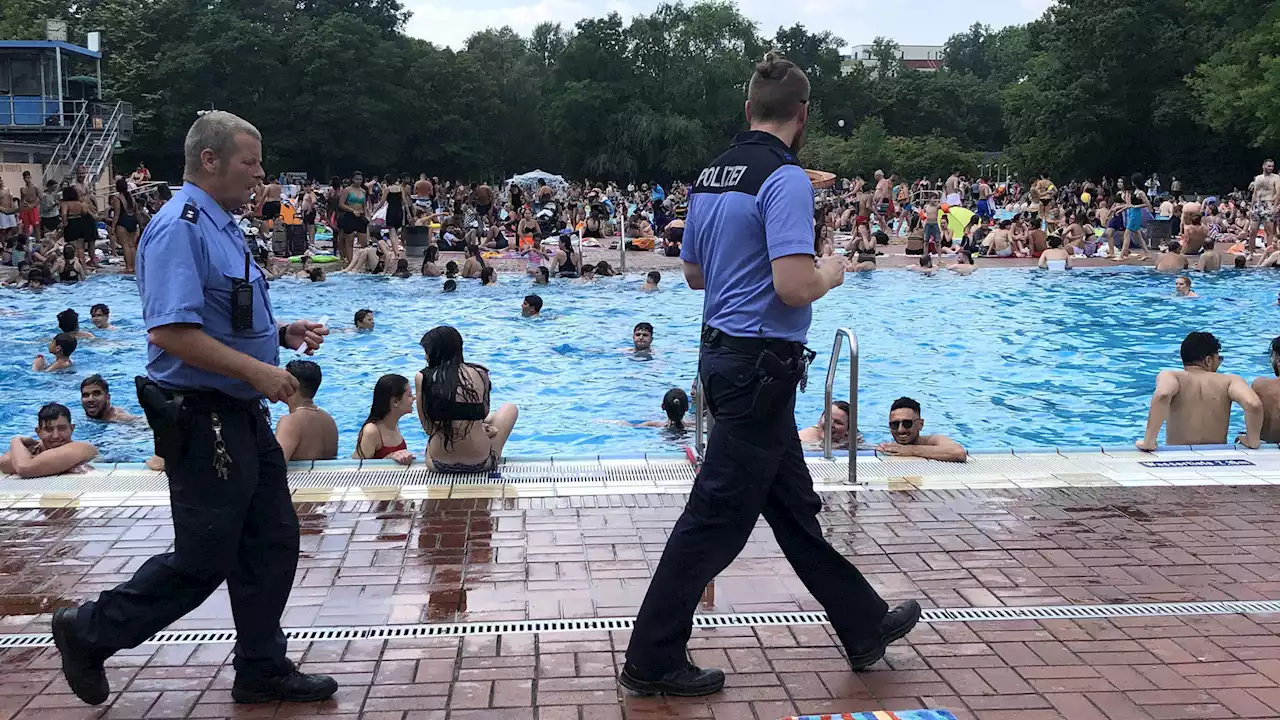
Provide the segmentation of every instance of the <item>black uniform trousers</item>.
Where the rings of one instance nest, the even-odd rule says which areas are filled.
[[[746,352],[704,342],[699,367],[702,397],[715,421],[707,442],[705,458],[683,513],[674,526],[637,617],[627,652],[628,671],[643,679],[653,679],[685,666],[694,609],[707,584],[730,564],[741,551],[761,514],[771,527],[783,553],[812,596],[823,606],[846,648],[874,636],[888,607],[857,569],[826,541],[816,516],[823,504],[813,489],[798,435],[794,414],[797,383],[804,371],[801,344],[773,342],[760,352]]]
[[[175,536],[174,551],[149,558],[130,580],[82,606],[78,614],[82,637],[105,658],[122,648],[135,647],[202,604],[224,580],[227,584],[237,636],[233,665],[238,673],[254,677],[281,675],[292,670],[280,621],[295,578],[299,549],[299,526],[287,484],[285,461],[262,403],[238,400],[218,393],[187,395],[189,411],[185,443],[180,457],[166,459]],[[221,426],[221,436],[230,460],[225,480],[215,471],[215,416]]]

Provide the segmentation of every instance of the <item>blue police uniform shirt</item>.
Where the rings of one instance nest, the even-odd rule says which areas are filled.
[[[197,325],[219,342],[273,366],[279,359],[279,334],[268,295],[267,281],[255,262],[249,262],[249,279],[253,287],[253,327],[248,331],[234,331],[231,322],[233,280],[245,278],[246,241],[233,216],[200,188],[187,182],[153,217],[139,241],[136,272],[146,330],[174,324]],[[149,377],[159,385],[172,389],[216,390],[244,400],[262,397],[249,383],[187,365],[177,357],[149,343],[147,368]]]
[[[731,336],[776,339],[805,342],[811,319],[811,306],[789,307],[779,297],[773,285],[771,261],[790,255],[814,255],[813,185],[789,148],[777,136],[757,130],[737,134],[728,150],[701,172],[690,191],[681,260],[701,266],[705,281],[703,323]]]

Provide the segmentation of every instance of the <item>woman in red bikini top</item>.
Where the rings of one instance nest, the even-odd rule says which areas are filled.
[[[415,397],[408,379],[399,375],[389,374],[381,377],[375,385],[371,410],[357,437],[357,446],[352,457],[359,459],[381,459],[388,458],[405,465],[412,463],[416,455],[407,449],[407,444],[398,428],[399,419],[413,410]]]

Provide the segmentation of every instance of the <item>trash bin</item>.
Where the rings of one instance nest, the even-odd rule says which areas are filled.
[[[1171,218],[1167,217],[1156,217],[1151,223],[1149,227],[1150,238],[1153,245],[1157,246],[1163,243],[1167,243],[1171,237]]]
[[[425,253],[425,249],[429,245],[430,235],[430,228],[423,226],[409,226],[405,228],[403,238],[406,255],[410,257],[422,257]]]
[[[286,250],[285,257],[295,256],[304,254],[307,250],[307,234],[305,226],[298,224],[290,224],[284,226],[286,239]]]

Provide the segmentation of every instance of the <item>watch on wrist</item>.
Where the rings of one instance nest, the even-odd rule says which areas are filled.
[[[283,325],[279,327],[278,334],[278,343],[280,347],[288,347],[286,344],[287,330],[288,332],[288,325]]]

